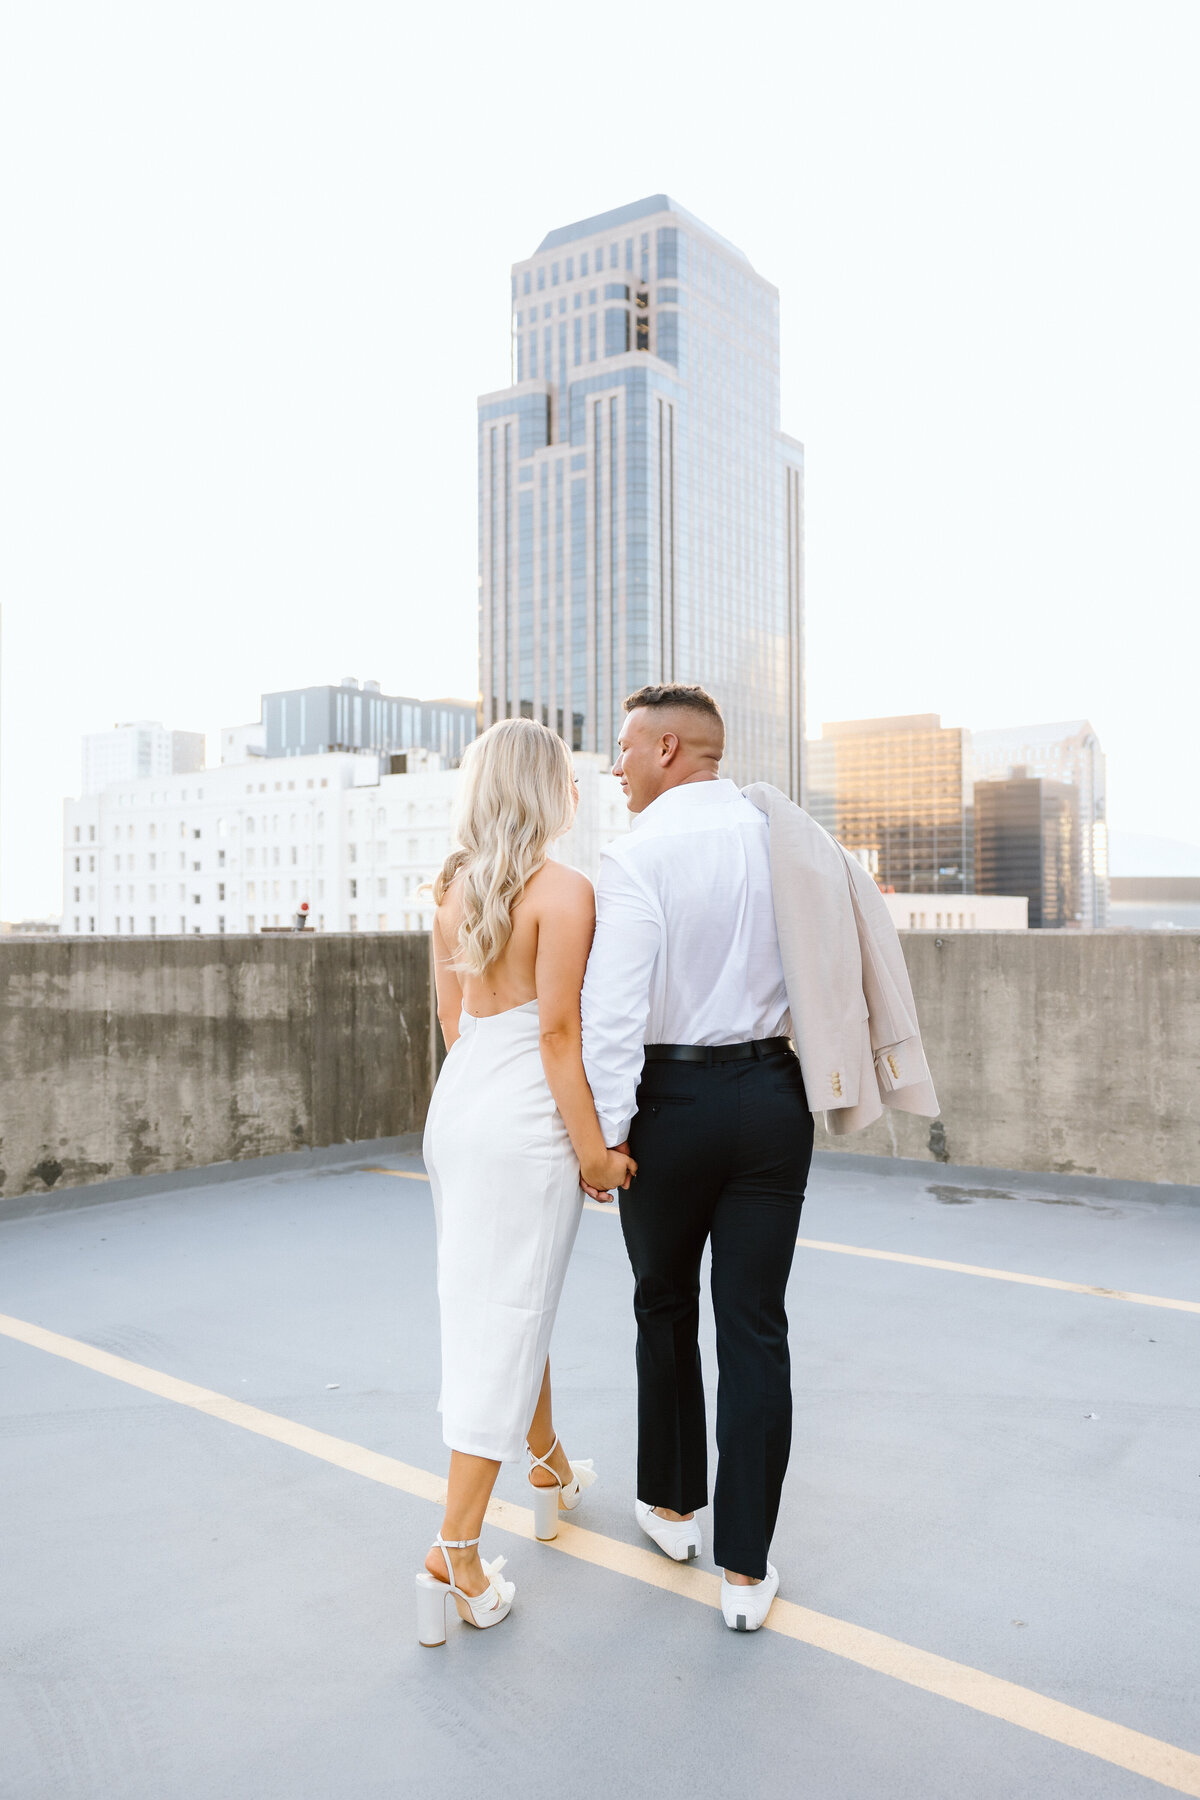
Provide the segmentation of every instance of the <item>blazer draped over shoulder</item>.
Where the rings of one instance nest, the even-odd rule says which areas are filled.
[[[932,1118],[940,1111],[922,1045],[910,982],[899,938],[880,892],[868,873],[806,812],[775,787],[758,782],[742,790],[746,798],[768,817],[772,893],[795,1044],[811,1110],[824,1112],[826,1128],[835,1135],[851,1134],[876,1121],[886,1106]]]

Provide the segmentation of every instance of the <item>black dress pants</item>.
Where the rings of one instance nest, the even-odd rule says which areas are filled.
[[[630,1141],[639,1172],[620,1202],[622,1227],[635,1278],[639,1430],[637,1492],[641,1501],[685,1514],[707,1505],[707,1429],[698,1336],[700,1269],[705,1241],[712,1237],[711,1287],[718,1357],[717,1422],[718,1469],[714,1498],[714,1558],[719,1567],[763,1578],[790,1450],[792,1404],[785,1296],[813,1145],[813,1124],[797,1059],[787,1050],[762,1059],[705,1064],[648,1060],[643,1071]]]

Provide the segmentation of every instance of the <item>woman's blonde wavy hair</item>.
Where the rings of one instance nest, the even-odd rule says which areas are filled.
[[[453,880],[461,875],[462,910],[454,968],[481,976],[503,951],[512,934],[512,910],[530,879],[546,862],[550,843],[571,827],[574,772],[565,742],[551,729],[532,719],[512,718],[496,722],[468,747],[462,762],[462,782],[455,827],[459,847],[450,854],[434,884],[434,899],[440,906]]]

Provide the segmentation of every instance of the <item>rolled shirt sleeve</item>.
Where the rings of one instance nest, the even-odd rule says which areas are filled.
[[[663,934],[663,917],[651,897],[618,857],[607,851],[602,857],[596,892],[596,928],[581,995],[583,1061],[606,1145],[611,1146],[626,1141],[636,1108],[636,1092],[644,1061],[645,1034],[651,1006],[651,986]]]

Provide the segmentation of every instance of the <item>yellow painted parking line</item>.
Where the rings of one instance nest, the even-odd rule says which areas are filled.
[[[1061,1291],[1173,1310],[1200,1313],[1200,1302],[1155,1296],[975,1265],[802,1237],[796,1240],[797,1247],[892,1262]],[[420,1181],[429,1181],[426,1174],[373,1167],[363,1172],[393,1175]],[[612,1203],[599,1203],[589,1199],[584,1202],[585,1209],[619,1217],[619,1206]]]
[[[887,1636],[778,1598],[764,1628],[1087,1754],[1200,1800],[1200,1755],[1065,1704],[1021,1686]],[[382,1454],[19,1319],[0,1314],[0,1335],[301,1451],[327,1463],[435,1504],[445,1501],[444,1479]],[[561,1521],[557,1539],[547,1548],[713,1608],[719,1607],[720,1582],[717,1575],[674,1562],[654,1552]],[[495,1499],[487,1511],[490,1524],[525,1539],[533,1539],[532,1509]]]
[[[797,1247],[881,1260],[1021,1284],[1168,1309],[1200,1313],[1200,1302],[1142,1294],[981,1266],[832,1242],[798,1238]]]

